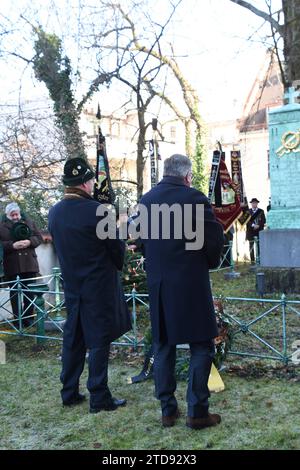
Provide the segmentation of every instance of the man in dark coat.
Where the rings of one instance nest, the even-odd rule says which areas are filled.
[[[94,183],[94,172],[82,158],[75,158],[65,163],[63,182],[67,186],[64,199],[55,205],[49,212],[49,228],[60,263],[64,285],[65,300],[68,314],[64,329],[61,379],[63,386],[61,393],[63,405],[80,404],[85,398],[79,391],[79,380],[84,367],[86,352],[89,348],[89,372],[87,386],[90,393],[90,412],[96,413],[102,410],[112,411],[126,404],[126,400],[118,400],[112,396],[108,386],[108,363],[110,343],[131,329],[130,317],[120,283],[118,270],[122,270],[125,248],[124,242],[118,239],[98,239],[96,232],[96,227],[99,221],[96,212],[100,204],[92,198]]]
[[[18,204],[13,202],[7,205],[5,211],[5,215],[0,225],[0,240],[3,246],[3,264],[5,280],[10,282],[11,289],[10,292],[10,299],[14,318],[18,319],[18,292],[12,288],[16,288],[17,275],[21,280],[23,292],[23,318],[22,323],[24,327],[29,326],[32,322],[31,315],[32,317],[34,307],[32,303],[34,294],[25,291],[29,283],[34,282],[32,278],[36,277],[39,270],[37,256],[35,250],[42,242],[42,237],[34,222],[30,219],[21,214]]]
[[[223,228],[216,220],[208,200],[204,194],[191,187],[191,162],[188,157],[181,155],[174,155],[165,161],[163,178],[159,184],[142,197],[140,204],[147,207],[148,219],[148,238],[142,235],[145,248],[147,280],[148,284],[152,330],[154,345],[154,370],[156,397],[161,401],[162,423],[165,427],[174,425],[179,414],[177,403],[174,393],[176,389],[175,370],[176,344],[189,343],[191,355],[189,370],[189,380],[187,392],[188,414],[186,423],[189,427],[197,429],[218,424],[221,419],[219,415],[208,413],[208,399],[210,395],[207,384],[211,367],[215,352],[213,339],[218,333],[209,277],[209,269],[219,265],[223,244]],[[191,208],[193,231],[196,225],[196,205],[204,207],[204,221],[202,218],[202,230],[204,225],[204,243],[202,247],[195,245],[195,249],[187,249],[185,236],[176,237],[171,225],[169,240],[164,238],[161,225],[165,220],[164,216],[159,222],[159,236],[152,237],[152,225],[151,212],[154,206],[164,204],[169,207],[175,204],[180,205],[183,214],[187,207]],[[183,223],[174,216],[172,224],[178,228]]]
[[[249,242],[249,248],[250,254],[251,264],[255,264],[255,247],[254,249],[255,242],[254,238],[257,237],[259,240],[259,232],[263,230],[266,222],[264,211],[260,208],[258,208],[259,200],[256,198],[252,198],[251,202],[251,207],[249,210],[251,217],[248,222],[246,228],[246,238]],[[257,251],[258,249],[257,255],[259,258],[259,241],[258,239]]]

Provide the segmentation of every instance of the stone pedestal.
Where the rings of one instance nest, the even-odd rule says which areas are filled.
[[[64,325],[66,320],[60,320],[56,321],[55,319],[55,324],[53,321],[49,320],[45,320],[45,331],[61,331],[61,328],[63,331]]]
[[[269,112],[270,170],[271,208],[267,216],[267,224],[270,229],[300,229],[300,193],[299,189],[300,185],[300,104],[294,102],[292,98],[295,97],[295,93],[291,87],[289,94],[290,103],[277,109],[273,110]]]
[[[288,104],[269,112],[270,168],[271,208],[267,215],[267,223],[268,229],[261,232],[259,237],[260,245],[260,271],[264,272],[266,292],[296,292],[299,287],[298,276],[300,272],[300,144],[300,104],[295,102],[295,98],[298,93],[291,87],[285,96],[288,100]]]
[[[263,267],[292,268],[300,268],[300,229],[275,229],[271,230],[265,230],[260,232],[259,240],[260,242],[260,265]]]
[[[300,268],[261,268],[259,274],[264,276],[264,293],[289,294],[300,293]]]
[[[260,266],[259,271],[264,273],[264,287],[266,293],[300,293],[300,229],[275,229],[273,230],[265,230],[260,233]]]

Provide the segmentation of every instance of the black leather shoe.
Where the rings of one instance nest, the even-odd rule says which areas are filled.
[[[112,398],[110,401],[100,407],[95,407],[97,408],[90,407],[90,413],[98,413],[103,410],[106,411],[113,411],[120,407],[126,406],[127,401],[124,399],[120,399]]]
[[[162,423],[163,427],[171,427],[175,425],[177,420],[180,416],[180,412],[178,408],[177,408],[173,415],[167,416],[162,416]]]
[[[85,395],[79,393],[76,397],[72,399],[67,401],[63,401],[63,406],[72,406],[81,404],[82,402],[86,400],[86,399]]]

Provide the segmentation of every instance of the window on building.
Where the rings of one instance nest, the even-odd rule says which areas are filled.
[[[110,132],[112,136],[114,136],[119,137],[120,135],[120,124],[117,122],[111,122],[111,132]]]
[[[176,139],[176,128],[175,126],[171,126],[170,129],[170,135],[171,141],[175,141]]]

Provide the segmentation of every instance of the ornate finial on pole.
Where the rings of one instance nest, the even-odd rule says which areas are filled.
[[[96,116],[96,118],[100,120],[102,116],[101,115],[100,106],[98,102],[98,104]]]
[[[99,123],[98,129],[97,142],[97,153],[96,174],[95,178],[96,180],[94,190],[94,198],[99,202],[104,203],[113,204],[115,200],[115,195],[112,187],[109,168],[109,164],[106,151],[106,146],[105,137],[102,133],[101,128]],[[99,121],[102,118],[99,103],[98,104],[96,117]]]

